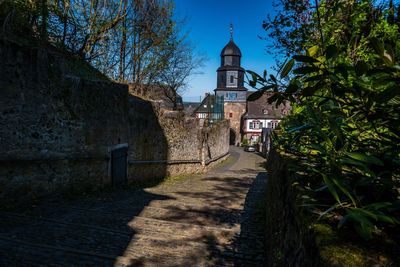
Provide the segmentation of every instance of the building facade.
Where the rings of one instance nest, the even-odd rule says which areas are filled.
[[[261,97],[255,100],[247,100],[247,109],[246,113],[242,116],[243,125],[242,129],[243,137],[250,141],[250,143],[255,143],[259,142],[261,137],[263,128],[276,129],[283,117],[289,114],[291,107],[289,102],[284,102],[277,107],[275,103],[269,104],[267,99],[274,94],[271,92],[265,92]]]
[[[194,110],[193,115],[195,117],[198,119],[200,125],[203,126],[206,122],[210,120],[212,116],[214,108],[215,96],[208,93],[207,92],[204,98],[198,107]]]

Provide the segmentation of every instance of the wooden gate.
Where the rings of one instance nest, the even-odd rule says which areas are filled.
[[[112,183],[114,187],[117,187],[122,186],[127,184],[127,156],[128,146],[118,146],[111,150],[111,171]]]

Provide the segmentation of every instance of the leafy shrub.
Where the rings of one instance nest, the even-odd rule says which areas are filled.
[[[328,2],[322,1],[322,5],[318,11],[327,18],[324,22],[315,15],[317,36],[305,41],[307,48],[305,54],[293,56],[280,70],[281,80],[271,74],[268,78],[265,72],[263,76],[247,71],[252,76],[251,85],[258,86],[260,90],[271,90],[276,93],[268,100],[278,105],[284,101],[292,101],[293,111],[281,124],[281,134],[274,136],[275,147],[294,158],[296,163],[292,165],[293,178],[301,189],[301,205],[322,217],[327,217],[338,222],[339,227],[348,224],[352,225],[363,238],[369,239],[374,229],[399,224],[400,192],[400,50],[399,40],[400,34],[398,25],[389,23],[385,12],[378,13],[376,8],[367,1],[353,1],[351,12],[348,15],[348,3],[339,1],[331,3],[335,12],[323,6]],[[344,26],[340,24],[341,15],[345,14],[351,17]],[[370,12],[379,14],[368,20]],[[330,38],[338,33],[342,35]]]

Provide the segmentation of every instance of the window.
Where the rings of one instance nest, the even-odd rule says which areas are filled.
[[[237,87],[238,79],[238,71],[227,71],[226,74],[226,87]]]
[[[255,122],[254,123],[254,129],[261,129],[262,127],[262,122],[257,121]]]
[[[229,118],[232,118],[233,117],[233,113],[230,112],[229,114]]]
[[[262,128],[263,127],[263,123],[259,121],[253,121],[249,123],[249,129],[254,129],[258,130]]]
[[[280,121],[270,121],[272,122],[268,122],[268,128],[270,128],[274,129],[278,126],[279,122]]]
[[[263,109],[262,111],[264,115],[268,114],[268,110],[267,109]]]

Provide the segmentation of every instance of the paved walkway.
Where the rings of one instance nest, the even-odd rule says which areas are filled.
[[[254,153],[247,153],[238,148],[232,147],[231,155],[234,159],[204,175],[193,176],[173,184],[166,184],[144,190],[107,193],[94,197],[60,203],[45,203],[25,213],[0,212],[0,266],[262,266],[264,259],[262,224],[260,215],[255,212],[266,181],[266,175],[261,166],[263,159]]]

